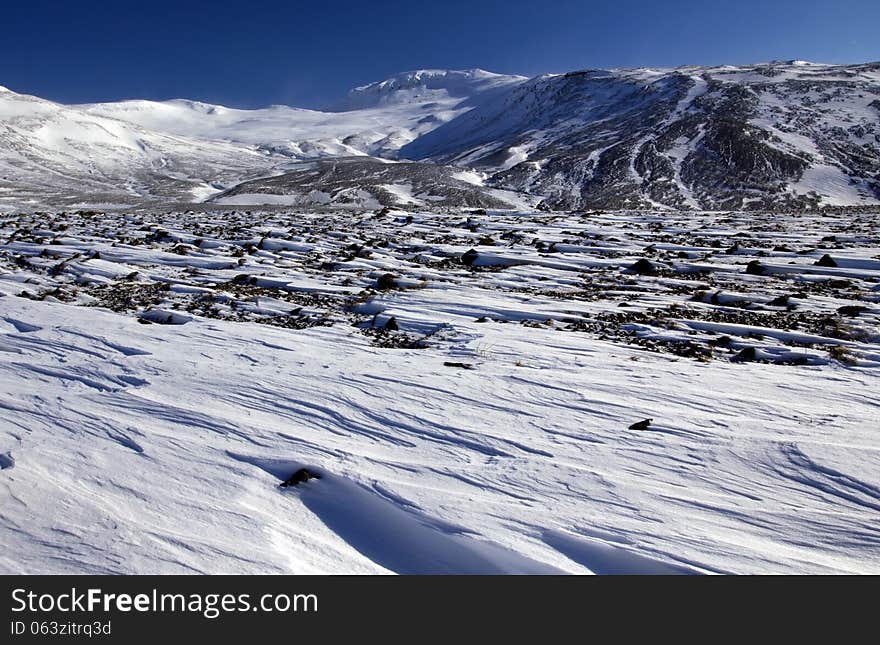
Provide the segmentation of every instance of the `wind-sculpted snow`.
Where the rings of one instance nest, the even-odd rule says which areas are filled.
[[[880,244],[877,214],[806,215],[621,212],[558,215],[488,211],[315,213],[209,210],[185,212],[65,213],[6,216],[0,221],[0,499],[0,570],[5,572],[272,573],[880,573],[880,440],[877,431],[880,350]],[[282,489],[279,484],[303,466],[321,477]]]

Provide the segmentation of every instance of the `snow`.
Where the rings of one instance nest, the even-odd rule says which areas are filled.
[[[838,167],[829,165],[812,165],[805,170],[800,180],[792,185],[792,191],[797,194],[806,194],[813,193],[822,195],[824,203],[831,205],[871,204],[877,200],[858,182],[854,181]]]
[[[265,193],[243,193],[219,198],[215,201],[220,204],[229,205],[263,205],[267,204],[284,205],[294,205],[302,201],[302,197],[298,195],[276,195]],[[320,199],[321,195],[314,195],[316,197]],[[327,195],[328,200],[330,195]]]
[[[880,280],[875,214],[864,217],[646,213],[413,213],[410,224],[401,215],[213,212],[28,215],[0,218],[0,536],[3,573],[880,573],[880,438],[876,434],[880,307],[863,298]],[[829,337],[792,327],[797,315],[818,324],[846,303],[868,308]],[[697,253],[721,296],[692,299],[709,277],[695,278],[679,250]],[[401,329],[390,338],[420,337],[424,348],[385,347],[375,329],[393,316]],[[710,360],[695,360],[668,349],[717,339],[729,334],[731,347],[717,346]],[[639,276],[627,268],[654,242],[667,273]],[[839,268],[816,266],[819,239],[837,233]],[[750,276],[743,265],[754,257],[792,272]],[[294,488],[277,485],[302,466],[321,476]],[[628,316],[595,332],[578,327],[629,312]],[[846,268],[853,290],[823,283]],[[792,313],[770,299],[799,290]],[[370,254],[342,260],[346,248],[370,242]],[[478,248],[479,268],[454,261],[470,248]],[[389,272],[400,278],[395,289],[377,289],[377,278]],[[806,254],[768,250],[779,244],[816,249]],[[843,344],[852,360],[836,360],[827,348]],[[733,360],[746,347],[755,348],[755,361]],[[643,418],[654,419],[646,431],[627,429]],[[540,252],[532,242],[556,243],[555,252]],[[737,254],[722,251],[734,240],[743,242]],[[478,225],[476,232],[459,226],[466,216]],[[792,355],[811,357],[805,364],[790,364]],[[480,245],[484,235],[505,245]]]
[[[454,174],[453,173],[452,178],[461,180],[474,185],[480,186],[484,186],[485,177],[481,174],[477,172],[469,170],[465,170]]]
[[[207,201],[209,199],[213,196],[223,192],[223,188],[207,183],[202,184],[191,188],[194,201],[199,202]]]
[[[422,203],[413,196],[413,189],[411,184],[385,184],[381,186],[394,196],[396,202],[399,206],[416,205]]]

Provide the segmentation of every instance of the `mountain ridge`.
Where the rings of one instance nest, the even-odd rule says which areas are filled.
[[[840,66],[784,63],[748,66],[682,67],[671,70],[587,70],[529,80],[496,101],[456,118],[401,149],[402,157],[471,165],[494,173],[494,183],[505,188],[548,194],[548,208],[657,208],[803,208],[828,203],[866,204],[880,199],[880,134],[875,113],[865,112],[880,95],[879,64]],[[837,193],[822,195],[822,172]]]
[[[880,63],[832,65],[794,60],[747,65],[683,66],[672,68],[587,69],[527,78],[479,70],[414,70],[354,88],[333,110],[321,111],[282,106],[245,110],[185,99],[64,105],[2,88],[0,94],[0,208],[87,203],[136,203],[166,199],[198,203],[251,179],[283,174],[302,161],[359,156],[412,161],[478,170],[486,189],[529,195],[550,210],[595,208],[726,209],[792,209],[880,204]],[[429,173],[440,181],[454,172]]]

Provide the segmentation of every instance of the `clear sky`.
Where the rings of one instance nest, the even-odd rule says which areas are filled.
[[[577,0],[310,0],[166,1],[8,0],[0,11],[0,85],[65,103],[141,98],[162,99],[183,97],[242,107],[255,107],[278,103],[314,107],[334,101],[349,89],[403,71],[422,68],[482,68],[492,71],[530,75],[595,67],[673,66],[687,64],[734,64],[793,58],[824,62],[863,62],[880,60],[880,0],[664,0]]]

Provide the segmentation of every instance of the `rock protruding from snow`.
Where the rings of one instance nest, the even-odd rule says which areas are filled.
[[[281,483],[280,487],[285,487],[295,486],[313,479],[321,479],[322,476],[316,472],[303,467],[294,472],[291,476]]]

